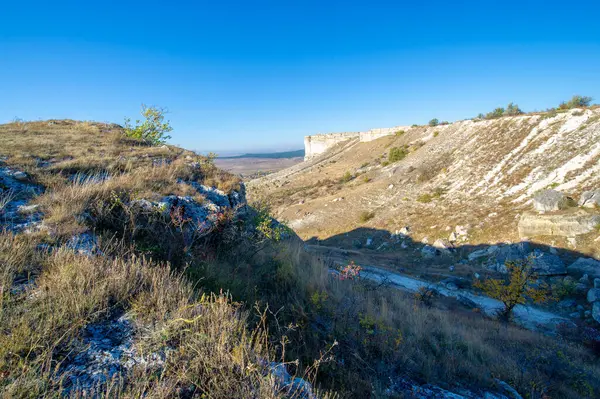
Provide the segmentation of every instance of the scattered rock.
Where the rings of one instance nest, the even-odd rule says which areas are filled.
[[[589,284],[589,278],[588,274],[583,274],[583,275],[578,281],[583,284]]]
[[[467,236],[469,227],[468,226],[458,225],[455,227],[455,231],[458,236]]]
[[[592,303],[596,302],[600,300],[600,288],[593,288],[589,290],[587,294],[587,301],[591,303]]]
[[[462,388],[458,388],[454,392],[429,384],[421,385],[404,378],[400,378],[392,381],[390,386],[385,390],[384,394],[388,397],[402,397],[416,399],[511,399],[502,394],[485,391],[475,392]],[[514,399],[522,399],[522,396],[513,396]]]
[[[579,206],[589,208],[595,208],[600,207],[600,189],[596,189],[598,190],[587,191],[583,192],[579,202]]]
[[[402,227],[397,233],[397,234],[406,236],[409,235],[409,234],[411,230],[409,226],[404,226],[406,227]]]
[[[536,211],[541,212],[548,212],[557,211],[568,207],[568,201],[566,196],[562,193],[558,191],[554,190],[542,190],[535,195],[533,199],[533,204]]]
[[[562,260],[556,255],[543,252],[539,250],[535,250],[533,253],[533,257],[531,258],[533,270],[541,276],[545,276],[562,275],[567,273],[567,270]]]
[[[282,393],[292,398],[303,399],[317,399],[316,395],[313,392],[312,384],[298,377],[293,378],[288,372],[284,363],[271,362],[269,366],[269,370],[275,381],[276,388],[278,393]]]
[[[470,261],[474,261],[480,258],[486,257],[496,253],[499,250],[499,246],[493,245],[486,248],[472,252],[468,255],[469,262]]]
[[[594,302],[592,309],[591,315],[594,320],[599,323],[600,323],[600,302],[596,301],[598,302]]]
[[[88,232],[73,236],[67,243],[66,247],[73,250],[74,252],[88,256],[91,256],[98,253],[99,251],[96,237],[92,234]]]
[[[109,382],[114,377],[137,365],[141,365],[150,368],[161,369],[165,359],[165,353],[151,353],[143,355],[139,353],[134,343],[133,337],[135,333],[134,328],[127,315],[116,316],[105,321],[88,325],[83,332],[80,352],[63,366],[63,372],[69,385],[67,388],[68,392],[76,392],[89,391]]]
[[[594,281],[594,288],[600,288],[600,278],[595,278]]]
[[[575,290],[578,294],[583,295],[587,292],[588,288],[587,284],[585,284],[579,283],[575,285]]]
[[[524,241],[519,243],[507,244],[500,246],[498,251],[496,255],[496,263],[497,263],[503,266],[507,262],[514,262],[522,260],[526,258],[529,254],[531,250],[529,242]]]
[[[444,253],[449,254],[451,253],[452,245],[452,244],[445,240],[441,239],[437,239],[433,244],[433,247],[439,250]]]
[[[424,258],[428,259],[433,258],[437,255],[438,252],[437,249],[431,246],[427,245],[425,245],[421,250],[421,254]]]
[[[590,277],[595,279],[600,277],[600,261],[590,258],[586,258],[580,257],[573,263],[567,267],[568,274],[581,275],[587,274]]]
[[[567,309],[575,307],[577,303],[576,300],[572,299],[566,299],[562,300],[557,303],[557,307],[563,309]]]
[[[366,241],[366,246],[371,246],[373,242],[373,239],[371,238],[367,238]]]

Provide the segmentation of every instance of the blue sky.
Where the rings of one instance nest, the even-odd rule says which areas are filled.
[[[0,3],[0,123],[18,117],[28,120],[60,118],[122,122],[125,116],[136,117],[141,103],[168,107],[173,130],[171,142],[195,150],[225,152],[301,149],[303,135],[340,131],[356,131],[402,124],[425,123],[433,117],[450,121],[474,116],[515,100],[524,110],[545,109],[578,93],[600,98],[600,2],[509,1],[311,1],[118,1],[25,1]]]

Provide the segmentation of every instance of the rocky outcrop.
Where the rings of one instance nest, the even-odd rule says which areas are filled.
[[[592,303],[592,310],[591,315],[596,322],[600,323],[600,278],[596,278],[594,281],[594,288],[590,289],[587,294],[587,301]]]
[[[539,212],[549,212],[556,211],[568,208],[568,201],[566,196],[562,193],[558,191],[554,190],[544,190],[539,192],[534,196],[533,201],[534,208]]]
[[[503,390],[507,392],[509,396],[497,392],[483,391],[476,392],[465,388],[456,388],[451,391],[434,385],[428,384],[422,385],[404,378],[393,380],[385,392],[385,395],[389,397],[397,397],[397,396],[416,399],[508,399],[523,399],[510,385],[496,379],[496,384]]]
[[[600,208],[600,189],[590,191],[586,191],[582,194],[579,202],[579,206],[589,208]]]
[[[581,276],[586,275],[590,278],[600,278],[600,261],[591,258],[587,258],[579,257],[575,262],[570,265],[567,269],[569,273],[577,276]]]
[[[571,237],[592,232],[600,223],[600,215],[591,214],[582,210],[566,214],[557,214],[541,215],[529,213],[524,213],[521,217],[518,224],[518,231],[521,238],[527,237],[546,236],[556,236]]]
[[[41,187],[30,182],[29,177],[25,172],[10,168],[4,167],[0,169],[0,229],[5,229],[15,232],[31,232],[36,230],[40,227],[42,215],[37,205],[30,205],[28,202],[43,192]]]
[[[545,252],[538,249],[532,250],[531,245],[527,242],[520,242],[522,243],[496,245],[475,251],[468,255],[469,262],[482,262],[488,268],[503,273],[507,273],[506,263],[515,262],[529,262],[534,271],[541,276],[553,276],[566,274],[567,270],[564,263],[558,255]]]

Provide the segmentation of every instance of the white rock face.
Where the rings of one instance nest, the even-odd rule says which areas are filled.
[[[600,189],[596,190],[590,191],[585,191],[582,195],[579,202],[579,206],[580,206],[588,208],[600,208]]]
[[[600,222],[600,215],[592,215],[582,210],[577,212],[568,214],[555,214],[543,215],[528,213],[524,213],[521,217],[518,224],[519,237],[553,236],[574,237],[578,235],[585,234],[592,232]]]

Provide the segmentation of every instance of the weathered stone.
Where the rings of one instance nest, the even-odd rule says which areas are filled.
[[[403,235],[405,236],[409,234],[411,230],[409,226],[404,226],[406,227],[402,227],[398,232],[399,235]]]
[[[581,275],[586,274],[590,277],[595,279],[600,277],[600,261],[590,258],[578,258],[574,263],[567,267],[568,273],[575,275]]]
[[[530,244],[526,241],[524,242],[516,243],[512,244],[502,245],[496,255],[496,262],[503,265],[508,262],[515,262],[520,261],[524,259],[529,255],[530,251]]]
[[[589,191],[583,192],[579,202],[579,206],[590,208],[600,208],[600,189]]]
[[[427,259],[432,258],[436,256],[438,252],[437,249],[431,246],[427,245],[426,245],[421,249],[421,253],[422,257],[427,258]]]
[[[518,224],[519,237],[552,236],[556,236],[571,237],[592,232],[600,222],[600,215],[592,215],[582,210],[565,215],[540,215],[529,213],[524,213],[521,217]]]
[[[496,253],[499,249],[499,247],[495,245],[493,245],[486,248],[479,250],[477,250],[469,254],[468,257],[469,261],[474,261],[480,258],[486,257]]]
[[[468,235],[468,231],[469,227],[468,226],[458,225],[455,228],[455,230],[456,234],[460,236],[464,236]]]
[[[540,275],[546,276],[561,275],[566,274],[567,270],[562,260],[556,255],[551,254],[547,253],[537,250],[535,250],[531,259],[533,270]]]
[[[594,281],[594,288],[600,288],[600,278],[595,278]]]
[[[563,300],[562,300],[557,303],[557,307],[561,308],[562,309],[567,309],[575,307],[577,304],[576,300],[572,299],[565,299]]]
[[[599,323],[600,323],[600,302],[596,302],[593,304],[592,311],[592,316],[595,321]]]
[[[598,288],[593,288],[589,290],[587,294],[587,301],[591,303],[592,303],[596,302],[600,300],[600,289]]]
[[[437,239],[433,244],[433,247],[445,253],[449,253],[451,252],[452,244],[445,240],[441,239]]]
[[[562,193],[558,191],[554,190],[542,190],[535,195],[533,199],[533,204],[535,209],[539,212],[549,212],[556,211],[567,208],[568,204],[567,197]]]
[[[587,292],[588,288],[589,287],[585,284],[579,283],[575,285],[575,290],[578,294],[583,295]]]
[[[456,242],[458,239],[458,237],[456,233],[454,232],[452,232],[449,236],[448,240],[451,242]]]

